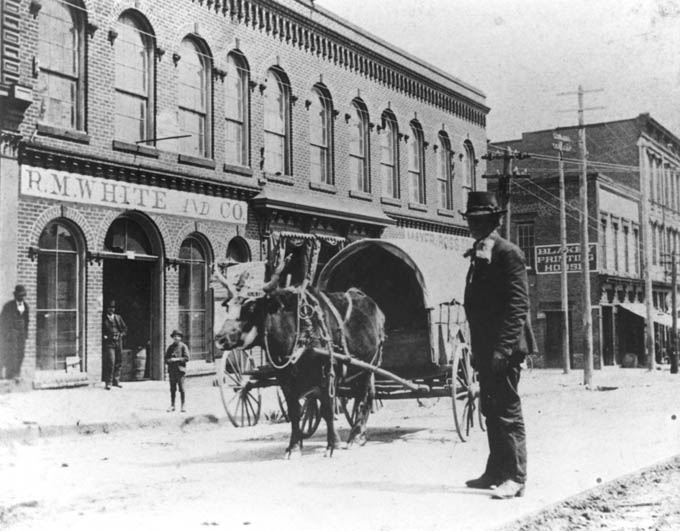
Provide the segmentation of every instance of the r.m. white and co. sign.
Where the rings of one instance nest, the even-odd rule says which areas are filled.
[[[240,224],[247,224],[247,203],[239,201],[144,185],[116,181],[66,172],[28,166],[22,166],[21,179],[21,191],[23,195],[94,205],[137,210]]]
[[[561,245],[542,245],[535,247],[535,266],[537,274],[561,273]],[[568,272],[578,272],[582,270],[581,265],[581,255],[580,244],[567,244],[567,268]],[[597,268],[597,261],[596,257],[597,243],[589,243],[589,270],[594,272]]]

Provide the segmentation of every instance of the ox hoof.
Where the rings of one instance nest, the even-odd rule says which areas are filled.
[[[327,447],[325,453],[324,452],[324,457],[328,458],[332,458],[335,450],[335,447]]]
[[[301,449],[297,448],[295,449],[290,449],[286,450],[285,457],[286,460],[297,459],[301,457],[302,453]]]

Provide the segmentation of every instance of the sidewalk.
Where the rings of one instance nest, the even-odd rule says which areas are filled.
[[[0,395],[0,442],[74,434],[106,433],[116,430],[169,426],[181,426],[187,423],[229,423],[220,396],[219,388],[213,385],[214,376],[191,377],[186,379],[187,413],[166,411],[169,405],[169,383],[164,381],[124,382],[122,387],[108,391],[100,384],[77,388],[6,393]],[[572,393],[583,388],[583,370],[574,370],[566,376],[558,369],[537,369],[523,372],[520,390],[522,397],[556,393]],[[593,386],[604,391],[618,386],[628,388],[643,387],[657,381],[677,380],[680,388],[680,375],[670,376],[668,366],[662,366],[653,374],[644,369],[630,369],[608,368],[593,372]],[[260,422],[265,423],[264,414],[279,410],[272,389],[264,389]]]

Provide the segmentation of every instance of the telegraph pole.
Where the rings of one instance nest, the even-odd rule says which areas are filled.
[[[580,84],[576,93],[578,97],[578,121],[579,143],[581,159],[580,191],[581,249],[581,262],[583,289],[583,296],[582,300],[584,355],[584,384],[588,389],[592,389],[592,376],[594,364],[593,359],[592,313],[589,261],[589,220],[588,197],[586,133],[584,121],[584,110],[591,110],[596,108],[583,109],[583,100],[585,92],[599,92],[603,89],[590,90],[586,91]],[[559,95],[574,94],[574,92],[566,92]]]
[[[672,340],[670,358],[671,365],[670,370],[671,374],[678,374],[678,355],[677,351],[678,345],[678,336],[677,327],[678,323],[677,314],[677,244],[674,240],[672,259],[672,312]]]
[[[505,217],[505,225],[504,236],[506,240],[511,240],[511,186],[512,178],[518,177],[527,178],[531,177],[525,172],[520,174],[517,169],[511,170],[511,161],[515,159],[520,160],[530,158],[529,154],[513,150],[508,146],[504,149],[502,154],[496,153],[488,153],[481,157],[486,160],[503,160],[503,173],[489,174],[483,175],[483,178],[498,178],[497,195],[501,206],[507,210]]]
[[[639,156],[641,168],[640,182],[641,194],[641,200],[640,225],[643,231],[642,270],[643,271],[646,312],[646,342],[645,340],[646,351],[649,356],[649,371],[653,370],[655,366],[655,346],[653,312],[653,303],[651,269],[652,257],[651,232],[649,220],[649,198],[650,174],[649,161],[646,150],[647,143],[642,139],[638,139],[638,144]]]
[[[564,374],[570,373],[570,350],[569,327],[568,288],[567,242],[566,219],[566,200],[565,181],[563,159],[563,152],[568,152],[572,150],[569,137],[553,133],[554,141],[552,147],[558,151],[559,157],[559,186],[560,208],[560,232],[561,266],[561,304],[563,317],[562,324],[562,348],[563,370]]]

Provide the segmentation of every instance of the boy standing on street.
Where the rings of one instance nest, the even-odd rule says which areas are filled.
[[[170,384],[171,405],[168,411],[175,411],[175,401],[177,388],[179,388],[181,403],[181,412],[185,412],[185,395],[184,384],[186,372],[186,364],[189,360],[189,350],[186,344],[182,342],[183,335],[179,330],[174,330],[171,335],[173,342],[167,349],[165,355],[165,361],[168,366],[168,372]]]

